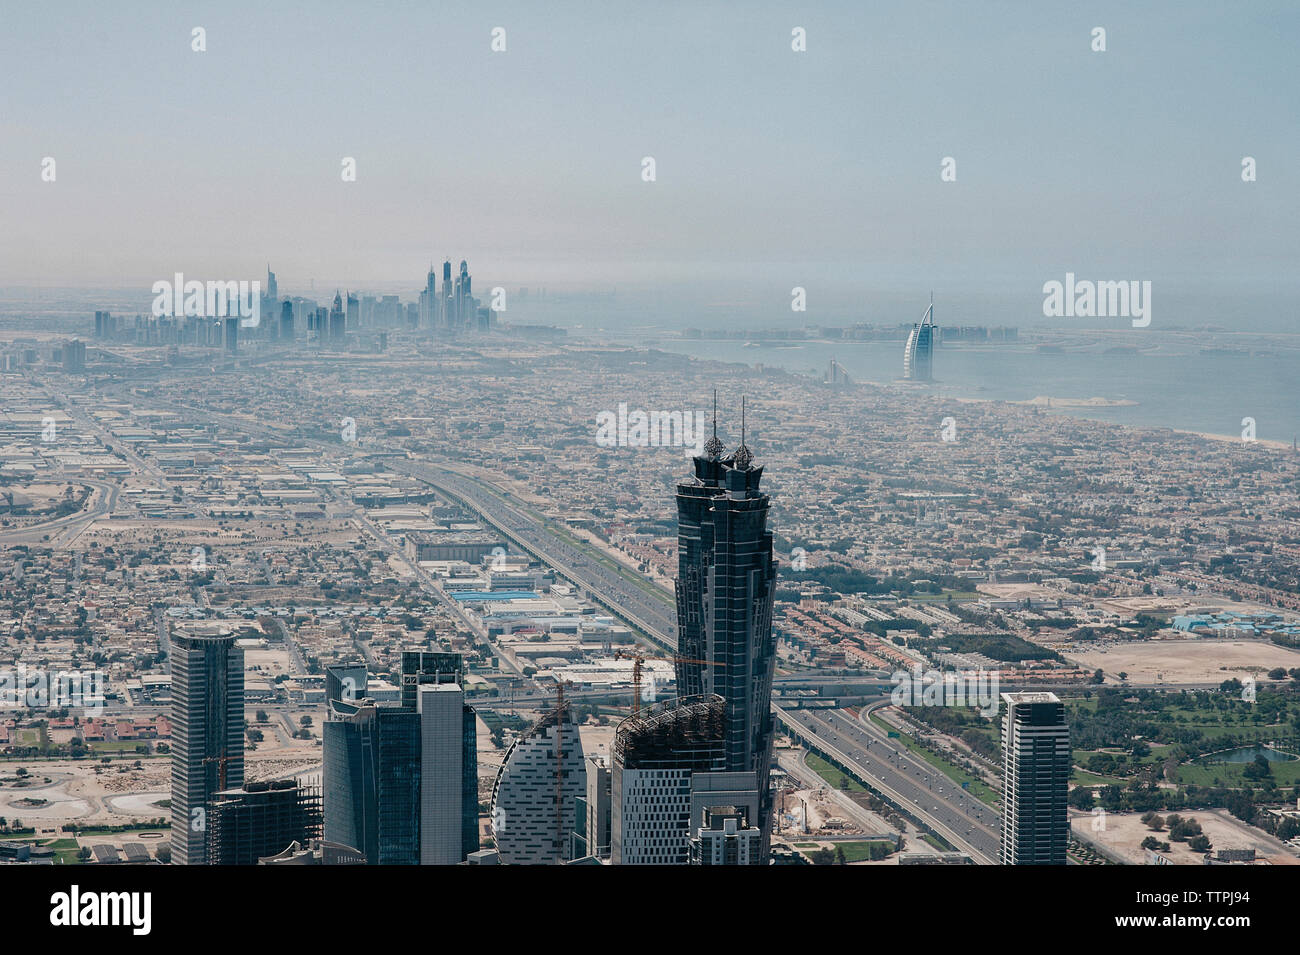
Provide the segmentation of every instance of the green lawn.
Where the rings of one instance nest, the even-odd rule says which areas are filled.
[[[1179,783],[1206,786],[1215,785],[1216,776],[1222,785],[1232,788],[1257,787],[1261,786],[1262,780],[1249,780],[1244,775],[1244,770],[1248,764],[1238,764],[1189,762],[1180,766],[1178,772]],[[1272,778],[1278,786],[1293,786],[1300,782],[1300,761],[1271,762]]]
[[[981,598],[982,594],[972,591],[954,591],[946,590],[936,594],[925,594],[913,593],[904,598],[911,602],[947,602],[950,597],[956,601],[971,600]]]
[[[135,752],[138,745],[143,745],[138,741],[105,741],[89,743],[87,748],[89,752],[96,754],[111,754],[127,752]]]
[[[10,837],[10,841],[29,842],[53,849],[55,853],[56,864],[83,864],[77,857],[79,846],[77,840],[72,838],[57,838],[52,840],[47,836],[22,836],[20,837]]]
[[[836,843],[837,848],[843,850],[846,862],[868,861],[872,858],[871,849],[872,845],[884,847],[886,851],[885,855],[894,852],[896,848],[896,844],[890,841],[874,840],[873,841],[851,842],[844,842]]]
[[[847,779],[848,784],[847,792],[865,792],[869,790],[850,774],[843,772],[815,753],[809,752],[806,756],[806,764],[819,774],[832,789],[840,789],[842,780]]]
[[[1072,769],[1070,780],[1077,785],[1084,786],[1116,785],[1123,786],[1127,785],[1131,781],[1123,778],[1102,776],[1076,767]]]

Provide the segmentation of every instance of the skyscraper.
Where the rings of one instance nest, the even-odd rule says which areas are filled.
[[[749,825],[746,811],[742,807],[724,806],[705,807],[701,812],[700,825],[691,845],[691,863],[699,865],[748,865],[761,848],[761,830]]]
[[[364,663],[329,664],[325,669],[326,693],[326,706],[331,707],[337,702],[353,703],[365,698],[368,685],[368,673]]]
[[[585,792],[586,779],[582,748],[578,727],[572,723],[568,703],[549,711],[511,744],[494,785],[492,800],[492,826],[501,862],[507,864],[553,864],[567,861],[572,847],[570,837],[579,799]]]
[[[431,263],[427,276],[425,288],[419,293],[418,304],[420,317],[419,322],[420,326],[432,330],[438,325],[439,303],[436,293],[436,274]]]
[[[450,682],[420,686],[417,699],[421,731],[420,865],[454,865],[464,860],[462,816],[463,692],[459,685]]]
[[[290,344],[294,340],[295,328],[293,304],[289,299],[285,299],[281,305],[279,336],[280,340]]]
[[[604,859],[609,858],[611,827],[611,769],[599,755],[586,756],[586,791],[577,811],[574,858],[589,856]]]
[[[402,708],[413,711],[417,709],[419,689],[425,686],[451,683],[463,686],[465,665],[462,653],[417,650],[402,652]],[[462,748],[460,757],[462,829],[462,857],[479,849],[477,736],[477,717],[473,708],[465,702],[461,696],[461,732]]]
[[[396,706],[380,706],[366,699],[356,703],[338,702],[332,705],[333,718],[323,724],[323,803],[325,840],[361,850],[370,865],[419,865],[420,753],[419,714]]]
[[[225,629],[206,632],[180,630],[170,636],[172,755],[171,809],[172,821],[172,862],[176,864],[204,864],[207,857],[208,812],[215,793],[242,787],[244,780],[244,682],[243,651],[235,646],[235,636]]]
[[[329,313],[329,320],[327,337],[332,341],[341,342],[345,339],[345,314],[341,294],[337,292],[331,309]]]
[[[71,373],[82,373],[85,369],[85,362],[86,348],[84,343],[78,339],[72,339],[63,346],[63,363],[65,370]]]
[[[1071,753],[1064,706],[1054,693],[1046,692],[1017,692],[1000,695],[1005,708],[1002,730],[1003,777],[1004,781],[1001,844],[1001,862],[1007,865],[1065,865],[1069,831],[1067,800]]]
[[[768,844],[771,825],[770,769],[772,734],[770,699],[776,648],[772,627],[772,610],[776,581],[772,534],[765,526],[771,500],[759,490],[763,467],[753,465],[753,454],[744,442],[744,413],[742,404],[742,443],[728,456],[716,433],[716,404],[714,433],[694,462],[694,478],[677,486],[679,568],[676,592],[678,634],[676,672],[678,691],[684,697],[722,696],[726,711],[726,734],[722,772],[752,774],[754,788],[765,795],[754,822],[764,832],[764,852]]]
[[[933,320],[933,302],[932,300],[921,321],[913,326],[905,345],[904,366],[904,378],[909,380],[932,381],[932,362],[935,333],[935,326]]]
[[[362,664],[329,667],[326,676],[329,721],[324,726],[324,839],[362,850],[371,864],[435,864],[460,861],[479,848],[476,718],[473,708],[464,703],[462,687],[464,664],[461,654],[417,650],[402,652],[402,702],[397,705],[379,705],[365,698],[366,674]],[[443,688],[449,693],[422,704],[422,693],[431,688]],[[454,758],[448,754],[453,738],[457,751]],[[448,837],[448,826],[455,828],[455,838]]]

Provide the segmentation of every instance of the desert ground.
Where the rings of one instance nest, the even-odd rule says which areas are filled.
[[[1145,837],[1152,836],[1162,842],[1170,842],[1171,850],[1162,854],[1175,865],[1204,865],[1205,854],[1194,852],[1183,843],[1169,841],[1167,829],[1162,832],[1152,832],[1140,819],[1140,813],[1108,813],[1099,817],[1071,811],[1072,830],[1082,838],[1097,844],[1128,864],[1147,864],[1145,853],[1140,847]],[[1276,865],[1300,865],[1300,851],[1284,844],[1265,833],[1238,820],[1225,810],[1198,810],[1180,813],[1181,817],[1197,819],[1212,845],[1212,853],[1222,849],[1255,848],[1257,860]]]
[[[1275,667],[1289,669],[1300,666],[1300,653],[1265,641],[1189,638],[1110,644],[1084,652],[1068,652],[1064,655],[1073,662],[1090,669],[1101,668],[1109,679],[1118,679],[1118,673],[1126,672],[1130,683],[1159,683],[1178,684],[1217,683],[1225,680],[1250,676],[1258,679]]]

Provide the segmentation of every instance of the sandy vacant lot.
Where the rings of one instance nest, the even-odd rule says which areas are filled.
[[[11,821],[18,819],[39,829],[54,829],[70,821],[84,826],[96,823],[119,824],[168,815],[168,811],[155,803],[170,796],[171,761],[169,756],[142,757],[138,768],[133,760],[115,760],[105,766],[94,760],[18,761],[0,764],[0,815]],[[281,778],[301,773],[320,773],[321,749],[312,743],[297,740],[293,746],[282,746],[246,753],[245,774],[247,781]],[[30,771],[29,785],[19,788],[11,783],[18,765]]]
[[[1168,837],[1168,830],[1153,832],[1139,820],[1141,814],[1125,813],[1108,813],[1101,817],[1071,811],[1072,830],[1084,839],[1100,845],[1130,864],[1148,864],[1140,845],[1146,837],[1152,836],[1162,842],[1170,842],[1171,850],[1162,854],[1175,865],[1203,865],[1205,856],[1188,848],[1185,843],[1172,842]],[[1200,810],[1181,813],[1183,818],[1196,818],[1212,845],[1212,854],[1221,849],[1254,848],[1258,857],[1272,864],[1300,865],[1300,851],[1287,846],[1265,833],[1245,824],[1224,810]],[[1105,828],[1099,832],[1093,825],[1103,822]]]
[[[1120,672],[1127,672],[1129,683],[1211,683],[1248,676],[1260,677],[1275,667],[1291,668],[1300,667],[1300,653],[1263,641],[1208,639],[1195,638],[1118,644],[1081,653],[1065,653],[1068,659],[1090,669],[1101,668],[1109,679],[1117,679]]]

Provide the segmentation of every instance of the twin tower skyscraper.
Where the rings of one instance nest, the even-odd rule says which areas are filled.
[[[773,721],[770,705],[775,656],[772,617],[776,578],[772,533],[766,528],[771,499],[759,489],[763,471],[745,442],[743,418],[741,443],[730,455],[716,435],[716,410],[714,433],[693,461],[693,476],[677,486],[678,527],[677,644],[675,661],[678,698],[630,717],[619,724],[611,754],[611,862],[617,864],[764,864],[769,854],[772,817],[770,774]]]

